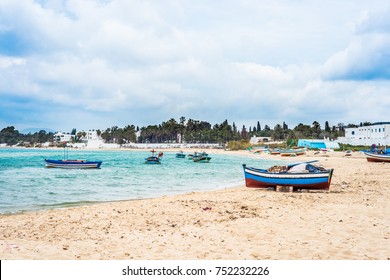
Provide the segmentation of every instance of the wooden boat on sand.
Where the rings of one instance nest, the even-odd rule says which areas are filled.
[[[307,163],[301,163],[285,166],[276,166],[266,169],[260,169],[243,165],[246,187],[253,188],[264,188],[280,186],[291,186],[294,190],[303,189],[320,189],[329,190],[330,185],[333,172],[333,169],[326,169]]]
[[[280,156],[284,157],[289,156],[296,156],[303,155],[307,152],[303,149],[287,149],[289,150],[284,150],[280,152]]]
[[[390,162],[390,153],[386,153],[368,152],[364,152],[365,155],[368,162]]]

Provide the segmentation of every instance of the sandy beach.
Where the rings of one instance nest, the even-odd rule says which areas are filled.
[[[317,159],[324,168],[334,168],[334,173],[329,191],[316,191],[288,193],[245,188],[243,175],[242,186],[215,191],[196,193],[142,200],[104,203],[71,208],[10,215],[0,215],[0,259],[42,260],[77,259],[89,260],[106,259],[120,260],[131,259],[170,260],[174,259],[227,260],[233,259],[246,260],[268,259],[275,260],[372,260],[390,260],[390,163],[368,163],[362,154],[355,152],[348,158],[341,151],[315,155],[312,151],[306,155],[293,158],[280,158],[286,161],[304,161]],[[267,154],[254,155],[246,151],[236,152],[214,151],[221,153],[241,154],[266,158],[278,158]]]

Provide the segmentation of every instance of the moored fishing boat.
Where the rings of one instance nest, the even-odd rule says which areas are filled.
[[[68,159],[68,148],[67,144],[65,144],[64,149],[64,159],[44,159],[45,163],[45,166],[49,168],[55,168],[74,169],[87,169],[100,168],[102,161],[91,161],[80,159]]]
[[[185,158],[186,155],[182,152],[184,151],[179,151],[181,152],[176,153],[176,158]]]
[[[252,167],[247,167],[246,164],[243,164],[244,173],[246,186],[250,188],[264,188],[280,186],[291,186],[294,190],[301,189],[322,189],[327,190],[329,189],[333,172],[333,169],[326,169],[312,165],[308,163],[304,163],[300,164],[297,164],[285,166],[275,166],[268,169],[260,169]]]
[[[152,152],[152,155],[146,158],[145,159],[145,163],[148,164],[160,164],[161,162],[162,156],[163,158],[163,153],[161,152],[157,155],[159,156],[155,156],[155,152],[156,152],[154,149],[150,152]]]
[[[207,153],[203,152],[197,152],[193,155],[192,160],[195,162],[208,162],[211,160],[211,156],[210,158]]]
[[[96,168],[100,168],[102,161],[96,161],[76,160],[71,160],[67,159],[61,160],[45,159],[45,163],[46,167],[50,168],[54,168],[75,169],[83,169]]]

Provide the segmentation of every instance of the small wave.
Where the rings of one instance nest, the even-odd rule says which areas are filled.
[[[55,208],[64,208],[75,207],[85,205],[95,204],[101,202],[99,201],[75,201],[73,202],[65,202],[49,204],[38,204],[35,206],[42,209]]]

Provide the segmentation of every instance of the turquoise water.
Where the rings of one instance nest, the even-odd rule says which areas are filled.
[[[44,158],[62,159],[64,155],[63,150],[37,149],[15,149],[1,148],[0,153],[0,213],[10,213],[40,210],[99,202],[147,198],[191,192],[225,188],[233,186],[244,185],[244,176],[242,168],[242,163],[259,167],[268,167],[279,162],[255,158],[219,154],[209,154],[212,158],[209,163],[195,163],[186,158],[182,159],[175,158],[175,152],[164,152],[162,164],[156,165],[144,164],[144,159],[150,155],[150,151],[107,151],[69,150],[69,159],[103,160],[103,164],[100,169],[69,169],[44,168]]]

